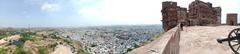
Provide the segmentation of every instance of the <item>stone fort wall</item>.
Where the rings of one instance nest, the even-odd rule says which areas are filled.
[[[185,25],[192,26],[203,26],[215,24],[215,25],[217,24],[221,24],[221,7],[212,7],[212,4],[208,2],[198,1],[200,0],[196,0],[190,3],[192,4],[189,4],[189,10],[186,9],[188,8],[181,7],[177,5],[177,2],[168,1],[162,2],[162,8],[161,13],[162,11],[162,17],[163,29],[166,31],[174,27],[179,23],[184,23]]]

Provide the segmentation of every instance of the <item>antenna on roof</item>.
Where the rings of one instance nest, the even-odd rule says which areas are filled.
[[[30,24],[28,24],[28,32],[30,32]]]

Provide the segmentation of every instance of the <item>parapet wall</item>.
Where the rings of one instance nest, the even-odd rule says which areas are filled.
[[[180,29],[181,29],[179,25],[178,25],[173,28],[165,32],[164,31],[164,35],[163,33],[160,38],[158,38],[155,40],[145,45],[135,49],[127,54],[178,54],[179,52],[180,47],[179,49],[180,34]]]
[[[176,26],[177,29],[176,30],[169,40],[168,40],[166,45],[162,53],[163,54],[179,54],[180,49],[179,51],[180,47],[179,45],[180,39],[180,33],[181,29],[179,25]]]

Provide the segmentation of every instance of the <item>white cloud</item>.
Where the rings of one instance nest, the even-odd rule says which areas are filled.
[[[102,19],[97,21],[108,22],[108,23],[111,22],[110,24],[142,24],[160,24],[160,1],[158,0],[101,0],[100,3],[95,5],[96,6],[91,7],[81,8],[79,11],[79,13],[83,16],[89,18],[91,18],[96,17],[93,19]]]
[[[80,15],[93,21],[98,21],[109,22],[117,24],[153,24],[157,24],[161,23],[162,16],[161,12],[162,6],[162,2],[165,1],[174,1],[178,3],[178,6],[184,7],[188,8],[188,5],[195,0],[101,0],[100,2],[96,3],[96,0],[95,1],[89,0],[85,0],[87,1],[77,2],[74,3],[83,5],[85,4],[81,4],[85,2],[89,4],[95,3],[95,6],[89,6],[85,7],[85,6],[80,8],[78,12]],[[213,4],[213,7],[220,6],[222,9],[222,23],[225,23],[226,19],[226,14],[232,12],[239,13],[239,10],[240,8],[236,6],[239,5],[240,5],[240,1],[236,0],[232,1],[224,0],[203,0],[201,1],[208,2],[209,2]],[[79,7],[78,5],[77,7]]]
[[[51,12],[55,12],[60,10],[61,8],[59,4],[49,3],[44,3],[43,5],[42,3],[41,9],[42,11]]]

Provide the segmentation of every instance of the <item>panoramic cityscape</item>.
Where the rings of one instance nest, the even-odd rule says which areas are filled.
[[[240,8],[237,6],[240,5],[240,1],[236,0],[229,1],[223,0],[0,0],[0,54],[239,54],[240,52],[240,26],[239,28],[240,22],[239,18]]]
[[[160,33],[164,31],[160,27],[160,25],[123,25],[119,26],[106,26],[88,27],[68,28],[1,28],[1,38],[0,42],[1,46],[0,53],[5,54],[33,54],[46,54],[50,53],[55,54],[106,54],[123,54],[128,52],[142,45],[148,41],[151,41],[154,36],[154,38],[159,37],[156,35],[161,35]]]

